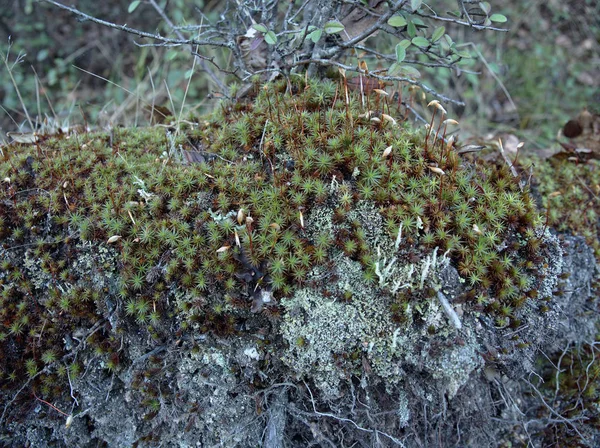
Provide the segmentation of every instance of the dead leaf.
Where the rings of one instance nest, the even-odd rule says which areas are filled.
[[[39,138],[37,134],[33,132],[34,133],[25,133],[11,132],[7,132],[7,136],[13,140],[13,142],[24,144],[33,144],[37,142]]]
[[[366,94],[370,94],[370,93],[387,85],[387,84],[376,79],[363,76],[358,76],[347,79],[347,84],[349,89],[355,91],[361,91]]]
[[[155,105],[149,105],[144,108],[151,114],[151,120],[152,124],[161,124],[165,123],[167,117],[172,117],[175,115],[166,107]]]
[[[520,143],[520,141],[518,137],[512,134],[505,134],[505,135],[502,140],[503,147],[506,153],[515,155],[518,151],[518,146]]]
[[[353,4],[347,6],[342,10],[342,14],[347,14],[341,21],[345,28],[345,30],[340,35],[344,41],[348,41],[362,34],[377,22],[380,16],[385,10],[386,2],[382,0],[369,0],[366,8],[358,8]],[[376,35],[376,33],[369,35],[372,36]]]
[[[202,151],[188,150],[184,150],[182,151],[187,163],[191,164],[194,163],[206,163],[211,161],[217,157],[214,154]]]
[[[250,27],[245,35],[238,37],[238,45],[245,63],[251,71],[257,71],[266,68],[268,47],[263,37],[257,33],[257,32],[254,28]]]
[[[428,168],[433,172],[442,175],[446,174],[445,173],[442,169],[434,166],[428,166]]]
[[[559,134],[570,139],[570,141],[566,143],[559,141],[559,144],[567,151],[556,154],[551,158],[560,159],[574,157],[578,160],[600,159],[600,114],[591,113],[587,108],[582,110],[576,118],[568,121],[564,126]]]

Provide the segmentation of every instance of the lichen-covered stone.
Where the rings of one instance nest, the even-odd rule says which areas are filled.
[[[3,147],[0,199],[0,381],[2,438],[9,444],[51,445],[55,440],[72,446],[152,444],[167,446],[275,446],[283,440],[322,440],[343,433],[347,443],[363,443],[367,433],[396,443],[415,434],[430,443],[432,421],[451,441],[466,440],[483,447],[490,437],[456,427],[460,418],[476,419],[486,434],[495,434],[491,391],[499,378],[514,378],[531,368],[535,350],[577,335],[559,330],[563,321],[590,337],[593,324],[583,324],[575,309],[589,298],[595,269],[591,255],[579,241],[553,235],[530,195],[504,164],[460,158],[439,132],[427,136],[391,122],[371,120],[358,99],[340,100],[335,83],[294,79],[265,86],[248,103],[224,103],[216,113],[175,135],[160,128],[124,129],[73,136],[41,136],[38,146]],[[70,430],[60,415],[39,400],[44,399],[74,417]],[[565,274],[572,274],[562,295],[555,292]],[[40,423],[32,423],[31,406],[36,408]]]

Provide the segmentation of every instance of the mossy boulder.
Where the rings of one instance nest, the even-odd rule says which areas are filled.
[[[411,437],[404,428],[411,423],[428,438],[423,403],[435,411],[462,408],[463,415],[478,416],[482,431],[455,432],[456,416],[434,418],[451,440],[490,441],[492,404],[474,397],[488,386],[482,372],[492,379],[504,375],[514,378],[531,368],[536,349],[564,336],[559,327],[568,294],[556,294],[561,275],[587,263],[589,270],[573,280],[575,289],[589,284],[595,272],[593,256],[585,246],[564,255],[565,244],[550,231],[528,188],[506,165],[459,156],[441,121],[425,133],[397,123],[398,110],[383,95],[345,97],[341,84],[297,79],[256,87],[248,102],[224,103],[211,115],[177,130],[159,127],[40,137],[37,144],[4,146],[0,189],[0,286],[0,377],[3,398],[2,436],[10,445],[28,441],[42,447],[57,439],[76,446],[152,444],[179,446],[223,444],[227,446],[272,446],[309,435],[309,422],[321,419],[316,404],[331,406],[350,439],[384,434],[389,442]],[[355,413],[356,399],[374,413],[398,415],[393,422]],[[75,417],[69,429],[64,426],[64,418],[42,400]],[[313,427],[312,438],[333,437],[325,429]],[[44,416],[41,423],[31,424],[32,409]]]

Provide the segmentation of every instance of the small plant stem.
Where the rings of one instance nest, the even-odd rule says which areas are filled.
[[[32,132],[36,130],[31,119],[28,112],[26,107],[17,84],[13,76],[11,67],[8,64],[8,52],[5,56],[1,51],[0,53],[0,57],[2,57],[5,66],[7,70],[12,83],[14,87],[22,107],[25,115],[27,119]],[[16,57],[19,61],[20,56]]]
[[[447,124],[448,123],[445,123],[444,130],[442,136],[442,143],[441,141],[442,147],[442,157],[444,157],[447,161],[447,156],[449,149],[450,146],[449,145],[445,145],[446,140]]]
[[[251,224],[247,222],[246,225],[247,232],[249,241],[249,245],[251,254],[253,255],[253,250],[252,231]]]
[[[549,223],[549,217],[550,205],[550,201],[548,201],[548,205],[546,210],[546,214],[544,227],[540,237],[539,239],[541,240],[541,239],[545,233]]]
[[[402,115],[401,109],[402,105],[402,87],[401,82],[398,82],[398,100],[397,105],[398,113]]]
[[[70,415],[62,411],[50,403],[40,398],[33,392],[34,397],[41,402],[49,406],[61,414],[67,417]]]
[[[336,91],[331,107],[329,111],[330,113],[330,127],[333,123],[332,124],[333,117],[333,111],[335,108],[335,104],[337,100],[338,96],[339,90],[338,86],[336,84]]]
[[[443,111],[437,128],[436,133],[434,137],[434,140],[432,144],[432,148],[435,147],[435,144],[438,139],[439,134],[444,116],[444,115]],[[443,152],[442,150],[442,154],[443,156]]]
[[[425,157],[428,158],[428,141],[432,128],[437,109],[434,109],[429,127],[429,128],[427,131],[427,133],[425,143]]]
[[[350,112],[349,103],[349,97],[347,81],[346,77],[344,77],[345,98],[346,112],[347,119],[352,130],[354,126],[352,116]]]
[[[277,117],[279,125],[282,126],[281,121],[281,113],[279,99],[279,97],[276,93],[275,96],[275,100],[277,111]]]
[[[272,106],[270,101],[270,97],[267,91],[267,100],[269,108],[269,116],[271,120],[272,121],[273,121],[272,112]]]
[[[384,104],[387,108],[387,112],[390,116],[392,115],[388,98],[386,96],[384,99]]]

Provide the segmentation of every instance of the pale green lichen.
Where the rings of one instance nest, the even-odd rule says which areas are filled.
[[[484,365],[483,359],[482,359],[476,344],[466,344],[464,345],[455,345],[445,349],[439,358],[431,357],[424,364],[425,370],[431,372],[432,378],[437,379],[446,386],[446,391],[449,399],[453,398],[461,387],[468,382],[472,372]]]
[[[318,387],[328,394],[337,395],[341,381],[356,373],[355,366],[346,362],[347,354],[367,352],[374,345],[380,344],[392,326],[389,314],[389,297],[361,281],[362,271],[360,264],[341,256],[336,274],[340,276],[336,282],[332,282],[328,292],[341,294],[345,291],[351,291],[353,295],[352,302],[344,302],[333,297],[326,297],[323,291],[307,288],[298,290],[292,297],[281,301],[287,312],[281,327],[282,335],[288,341],[289,349],[282,357],[296,373],[315,377]]]
[[[448,266],[448,259],[437,256],[437,249],[414,263],[401,262],[397,243],[401,239],[391,240],[384,231],[381,216],[369,202],[362,202],[348,214],[350,221],[358,221],[365,232],[370,251],[377,253],[376,269],[380,280],[370,283],[364,280],[364,267],[339,251],[332,256],[333,266],[314,269],[309,276],[309,281],[317,281],[323,289],[301,288],[290,298],[283,299],[281,303],[286,311],[281,331],[289,347],[283,358],[295,372],[315,378],[318,387],[328,395],[336,395],[342,382],[352,375],[361,375],[363,356],[378,377],[397,384],[402,378],[402,371],[398,367],[403,358],[409,358],[417,338],[424,336],[430,324],[440,329],[449,325],[436,298],[408,304],[407,315],[420,314],[419,330],[409,321],[401,327],[394,323],[390,311],[390,305],[397,291],[396,284],[406,285],[416,294],[425,287],[441,284],[436,273]],[[342,225],[333,223],[333,209],[325,207],[318,207],[309,215],[307,232],[314,235],[320,231],[337,232]],[[466,380],[461,377],[454,385]],[[382,252],[390,254],[384,258]],[[468,373],[472,370],[469,363]]]

